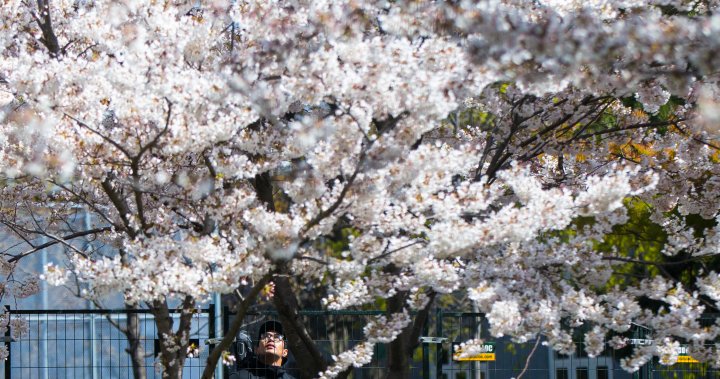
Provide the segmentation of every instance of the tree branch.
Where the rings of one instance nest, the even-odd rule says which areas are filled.
[[[600,259],[610,261],[618,261],[630,263],[643,264],[655,266],[659,267],[666,266],[670,266],[685,265],[689,263],[701,260],[707,256],[701,256],[683,260],[675,262],[658,262],[639,260],[630,258],[613,256],[605,256]]]
[[[416,245],[416,244],[425,243],[425,241],[423,240],[417,240],[413,242],[392,250],[383,253],[379,255],[368,260],[368,264],[376,262],[394,253],[410,247]]]
[[[318,214],[301,229],[300,235],[304,235],[313,227],[319,224],[324,219],[328,217],[340,206],[357,176],[359,172],[365,156],[364,151],[359,158],[358,162],[352,175],[346,182],[338,198],[327,208]]]
[[[247,311],[258,295],[272,277],[272,273],[267,273],[254,285],[249,293],[242,301],[236,310],[235,315],[226,333],[219,344],[212,349],[206,361],[206,364],[201,379],[212,379],[214,375],[214,371],[217,364],[221,357],[223,352],[229,349],[242,324],[244,318]]]
[[[101,217],[110,224],[117,229],[122,229],[122,227],[116,223],[111,220],[108,216],[93,204],[82,196],[71,189],[60,183],[50,180],[50,184],[51,183],[59,187],[73,195],[83,203],[90,207],[95,213]]]
[[[123,223],[124,224],[128,234],[131,238],[135,238],[137,234],[135,230],[131,226],[130,221],[128,218],[129,211],[128,207],[126,203],[112,187],[110,176],[108,176],[102,183],[101,185],[104,191],[108,196],[110,200],[118,212]]]
[[[540,336],[539,335],[532,350],[528,356],[526,360],[525,365],[523,369],[516,379],[521,379],[523,375],[527,372],[531,359],[539,345],[540,340]]]
[[[128,159],[132,159],[132,155],[123,146],[91,127],[87,124],[80,120],[66,113],[63,113],[64,116],[72,120],[77,124],[82,127],[87,129],[100,137],[104,140],[109,143],[123,153]]]
[[[60,55],[62,51],[55,33],[52,26],[51,14],[49,0],[37,0],[37,6],[39,13],[32,11],[30,12],[40,28],[43,36],[40,40],[46,47],[53,57]]]
[[[649,127],[659,127],[664,126],[675,125],[680,122],[685,120],[680,118],[679,120],[658,122],[652,122],[635,124],[626,126],[618,127],[607,129],[592,133],[584,134],[580,135],[575,138],[579,139],[583,139],[590,138],[595,136],[629,130],[638,129]]]
[[[73,233],[60,237],[54,237],[47,233],[43,232],[33,231],[29,231],[29,233],[34,233],[44,235],[54,239],[54,240],[40,245],[34,246],[33,249],[27,251],[17,255],[7,261],[11,263],[19,260],[24,257],[46,248],[75,238],[81,237],[92,234],[96,234],[111,231],[112,227],[102,227]]]

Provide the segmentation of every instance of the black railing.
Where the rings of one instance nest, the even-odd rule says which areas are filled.
[[[5,345],[9,352],[4,371],[4,378],[133,378],[133,363],[128,352],[128,341],[125,335],[118,327],[126,328],[131,327],[139,338],[144,357],[141,362],[136,363],[137,367],[144,372],[148,378],[161,377],[155,370],[156,342],[157,334],[153,317],[149,310],[10,310],[11,317],[25,319],[28,325],[27,335],[12,340],[8,329],[5,339]],[[214,319],[213,308],[200,310],[193,318],[190,340],[199,343],[214,337]],[[188,378],[200,377],[208,351],[201,351],[200,357],[186,359],[183,375]]]
[[[608,348],[600,357],[588,357],[581,342],[576,342],[577,348],[573,355],[560,355],[533,341],[518,343],[507,338],[495,339],[489,335],[487,321],[480,313],[450,312],[439,310],[430,316],[423,333],[424,338],[410,360],[410,378],[437,379],[505,379],[518,376],[525,369],[524,378],[541,379],[644,379],[667,378],[720,379],[720,372],[704,363],[678,363],[667,367],[653,360],[631,375],[620,368],[620,354]],[[128,350],[127,338],[117,327],[134,326],[145,354],[140,366],[147,378],[160,378],[160,373],[155,370],[156,334],[154,319],[148,310],[10,310],[11,318],[23,318],[28,324],[28,334],[14,340],[9,329],[5,335],[4,346],[9,352],[8,360],[4,362],[3,377],[7,379],[26,378],[133,378],[133,366]],[[382,315],[383,311],[300,311],[300,320],[330,363],[332,354],[339,354],[364,340],[363,327],[373,318]],[[200,378],[210,347],[206,344],[207,340],[215,337],[215,315],[211,306],[194,315],[190,339],[199,347],[199,356],[186,359],[183,378]],[[473,338],[494,342],[494,356],[492,360],[476,361],[459,361],[452,358],[453,345]],[[353,368],[352,379],[382,378],[387,371],[388,347],[378,343],[372,362],[361,368]],[[255,340],[259,323],[278,317],[274,311],[249,313],[245,318],[242,326]],[[639,342],[651,336],[646,328],[638,326],[633,336]],[[224,310],[221,316],[221,329],[226,331],[232,314]],[[289,371],[297,373],[297,364],[291,356],[287,364]],[[714,316],[704,321],[712,324]]]

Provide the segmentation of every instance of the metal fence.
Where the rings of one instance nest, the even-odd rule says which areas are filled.
[[[331,356],[347,350],[364,341],[363,327],[373,318],[385,314],[383,311],[322,311],[304,310],[299,312],[300,321],[307,329],[310,336],[324,355],[327,362],[332,362]],[[354,368],[350,378],[355,379],[383,378],[387,364],[387,346],[383,344],[377,344],[374,349],[372,361],[368,364],[360,368]],[[250,336],[255,337],[260,324],[268,320],[278,320],[276,311],[247,313],[242,327],[248,331]],[[422,359],[411,361],[410,371],[413,378],[423,378]],[[291,374],[297,374],[297,366],[291,351],[286,367]],[[232,314],[224,310],[223,315],[223,330],[227,330]]]
[[[434,361],[436,368],[428,377],[442,379],[507,379],[516,377],[525,370],[524,378],[571,379],[720,379],[720,370],[705,363],[678,363],[671,365],[660,364],[657,359],[650,361],[635,373],[629,373],[620,367],[620,359],[628,355],[633,343],[650,343],[653,331],[637,324],[631,334],[628,348],[618,351],[608,348],[599,357],[589,357],[585,351],[581,334],[576,341],[576,351],[571,355],[562,355],[542,345],[543,340],[523,343],[514,343],[508,338],[496,339],[489,335],[487,321],[482,314],[474,313],[444,312],[439,309],[433,318],[435,335],[449,337],[449,342],[436,345],[436,353]],[[459,362],[452,359],[452,344],[462,342],[472,338],[481,338],[485,341],[494,341],[494,360]],[[719,319],[718,315],[708,315],[701,320],[702,325],[711,325]]]
[[[494,339],[489,335],[487,321],[482,314],[453,312],[438,310],[428,320],[423,333],[424,341],[415,351],[410,362],[411,378],[436,379],[505,379],[516,377],[525,370],[524,378],[537,379],[720,379],[720,371],[699,363],[680,363],[670,366],[661,365],[656,361],[647,363],[639,372],[631,374],[622,370],[619,364],[620,354],[610,349],[598,357],[588,357],[580,342],[575,353],[568,356],[555,353],[538,341],[515,343],[506,338]],[[113,324],[126,325],[129,317],[134,318],[147,355],[143,367],[148,378],[159,378],[160,374],[155,371],[156,331],[152,315],[146,310],[11,310],[12,317],[23,317],[29,324],[29,334],[20,339],[12,340],[9,331],[5,338],[5,345],[10,353],[2,371],[2,378],[133,378],[132,365],[125,336]],[[371,319],[383,314],[383,311],[301,311],[300,320],[307,328],[310,335],[330,362],[332,355],[349,349],[364,340],[363,328]],[[190,339],[201,347],[199,357],[186,359],[183,378],[200,378],[209,349],[204,342],[215,337],[215,315],[212,307],[202,310],[194,316]],[[457,361],[452,358],[453,345],[473,338],[478,338],[495,343],[492,359],[481,361]],[[386,345],[377,344],[372,362],[361,368],[354,368],[351,379],[383,378],[386,371],[388,354]],[[242,327],[255,337],[259,326],[264,321],[277,318],[275,311],[248,313]],[[637,341],[644,341],[650,331],[638,326],[633,336]],[[220,325],[222,330],[227,330],[231,314],[224,310]],[[291,353],[287,366],[291,373],[298,368]],[[706,319],[707,323],[715,322],[715,317]]]
[[[126,337],[114,324],[123,326],[134,325],[142,340],[141,345],[145,353],[143,368],[148,378],[160,378],[160,374],[155,371],[155,356],[158,349],[157,335],[153,317],[148,310],[14,310],[10,312],[13,318],[20,317],[26,320],[29,326],[27,335],[16,340],[12,339],[9,329],[5,337],[5,346],[9,351],[9,356],[4,365],[3,377],[7,379],[14,378],[64,379],[87,378],[133,378],[133,368],[130,356],[127,352],[128,344]],[[214,316],[211,308],[202,310],[193,317],[190,340],[198,343],[214,336]],[[200,376],[207,356],[206,352],[198,358],[190,358],[186,360],[183,376],[189,378]],[[133,318],[138,322],[128,323],[128,318]],[[180,314],[174,315],[176,323]]]

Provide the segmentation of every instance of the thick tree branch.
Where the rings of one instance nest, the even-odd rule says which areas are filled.
[[[299,313],[300,306],[294,292],[288,275],[276,276],[275,282],[275,294],[273,299],[273,303],[277,310],[284,328],[285,333],[288,339],[288,345],[290,349],[299,363],[301,374],[303,378],[310,378],[315,376],[319,372],[326,369],[325,359],[314,341],[309,334],[304,324],[300,322]],[[283,271],[287,270],[287,263],[279,269]]]
[[[429,289],[428,296],[428,302],[416,315],[408,336],[408,350],[405,352],[410,356],[419,343],[419,339],[422,333],[429,316],[430,311],[437,295],[435,291]]]
[[[228,329],[219,344],[212,349],[206,361],[205,368],[202,375],[202,379],[212,379],[214,375],[214,370],[224,351],[227,351],[230,347],[241,326],[246,313],[249,308],[254,302],[260,292],[271,279],[273,273],[267,273],[255,284],[247,295],[241,302],[235,311],[235,315]]]
[[[115,190],[112,183],[110,175],[101,183],[101,185],[104,191],[108,196],[111,202],[114,206],[124,224],[128,234],[131,238],[135,238],[137,234],[133,227],[131,225],[129,218],[130,212],[126,202]]]
[[[37,6],[38,12],[31,11],[31,15],[35,20],[40,28],[43,36],[40,40],[46,47],[53,57],[59,56],[62,52],[56,35],[53,29],[51,17],[50,2],[49,0],[37,0]]]

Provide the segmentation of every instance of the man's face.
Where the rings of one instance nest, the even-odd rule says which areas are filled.
[[[273,331],[269,331],[260,335],[260,339],[255,353],[264,360],[266,364],[274,365],[278,366],[282,365],[282,358],[287,356],[288,352],[285,346],[285,342],[283,336]]]

